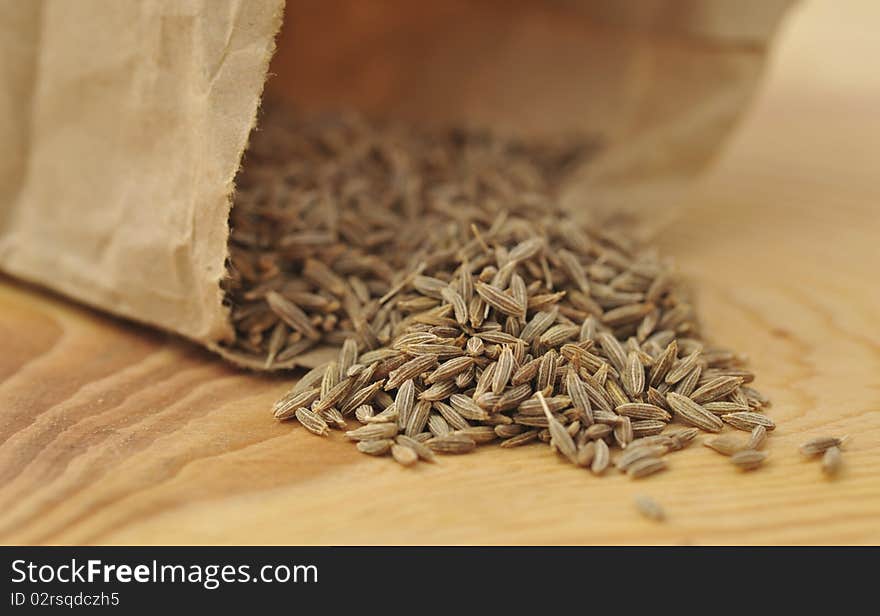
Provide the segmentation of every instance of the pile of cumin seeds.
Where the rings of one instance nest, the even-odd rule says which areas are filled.
[[[701,343],[688,303],[680,296],[670,269],[650,255],[639,255],[611,247],[602,235],[578,230],[571,220],[545,225],[534,235],[535,228],[507,216],[497,228],[473,229],[480,240],[425,266],[383,304],[398,307],[399,315],[391,344],[375,349],[363,349],[357,338],[347,339],[334,362],[306,374],[274,408],[276,419],[297,416],[306,427],[321,436],[338,427],[366,453],[383,456],[396,446],[414,449],[406,463],[433,459],[433,454],[470,453],[480,444],[498,441],[503,448],[544,441],[570,462],[600,475],[612,465],[636,479],[666,469],[665,454],[686,447],[701,430],[717,434],[726,425],[752,433],[758,425],[764,434],[774,423],[760,412],[768,401],[748,385],[752,377],[735,354]],[[594,267],[608,250],[620,264]],[[612,276],[599,280],[589,271],[600,269]],[[350,430],[353,419],[364,425]],[[569,243],[574,232],[582,242]],[[615,290],[624,280],[626,291]]]
[[[754,378],[740,355],[704,341],[691,303],[671,264],[617,231],[581,225],[560,208],[555,191],[570,156],[458,131],[441,136],[389,137],[380,128],[357,125],[369,144],[391,144],[402,150],[334,148],[320,126],[317,133],[331,190],[318,190],[276,228],[275,246],[297,247],[293,253],[276,252],[271,278],[257,287],[244,275],[232,297],[246,297],[249,308],[273,322],[261,331],[282,327],[284,343],[243,330],[242,352],[264,353],[268,365],[319,338],[340,345],[337,359],[306,374],[273,408],[277,420],[295,419],[321,437],[338,428],[366,455],[389,456],[404,466],[435,460],[437,454],[465,454],[492,442],[506,448],[546,442],[563,460],[601,475],[613,467],[637,480],[667,469],[667,454],[688,446],[701,431],[714,434],[726,429],[749,432],[732,462],[742,468],[755,468],[765,457],[758,451],[775,425],[763,412],[770,402],[750,385]],[[319,241],[311,224],[327,219],[338,225]],[[325,299],[329,305],[305,302],[307,294]],[[375,221],[381,234],[367,242]]]
[[[228,349],[252,364],[268,368],[288,366],[298,355],[322,343],[339,346],[338,359],[308,373],[273,409],[278,420],[294,419],[319,436],[340,428],[366,455],[389,456],[404,466],[435,460],[437,454],[466,453],[492,441],[506,448],[544,442],[571,463],[600,475],[613,467],[636,479],[665,470],[668,452],[684,448],[702,430],[715,433],[726,427],[753,432],[745,449],[760,449],[773,423],[761,413],[769,402],[750,385],[753,378],[739,355],[704,342],[692,307],[670,264],[615,230],[577,225],[559,206],[556,191],[567,170],[591,151],[586,142],[548,145],[505,140],[485,132],[451,131],[431,132],[344,115],[305,120],[270,107],[249,151],[231,216],[230,275],[224,286],[238,335]]]

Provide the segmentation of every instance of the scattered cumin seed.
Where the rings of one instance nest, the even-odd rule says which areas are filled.
[[[838,473],[842,465],[842,457],[840,448],[837,446],[832,446],[825,450],[822,461],[822,469],[825,474],[829,476],[834,476]]]
[[[634,504],[641,515],[651,520],[658,522],[664,521],[666,517],[665,512],[661,506],[652,498],[646,495],[637,495],[634,500]]]
[[[743,450],[735,453],[730,456],[731,463],[743,470],[754,470],[763,464],[767,457],[767,454],[763,452],[752,450]]]
[[[822,436],[811,439],[800,446],[800,452],[806,456],[814,456],[823,453],[828,449],[832,447],[841,447],[846,437],[841,438],[826,436]]]

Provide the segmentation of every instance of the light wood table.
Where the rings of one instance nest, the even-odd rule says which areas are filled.
[[[802,6],[785,26],[762,93],[724,155],[693,196],[682,222],[662,238],[661,249],[675,256],[697,286],[703,319],[715,339],[751,355],[759,386],[773,398],[772,415],[780,426],[771,438],[769,464],[757,473],[740,474],[715,453],[698,446],[672,457],[670,472],[639,483],[614,475],[600,479],[562,463],[541,446],[509,451],[496,448],[411,469],[361,455],[340,436],[319,440],[295,424],[278,425],[268,414],[269,405],[291,385],[287,380],[238,373],[185,342],[101,315],[10,279],[0,279],[0,537],[4,543],[656,543],[879,543],[880,535],[880,75],[875,68],[880,46],[873,27],[880,13],[875,2],[824,2]],[[810,435],[850,433],[843,473],[833,482],[822,477],[817,462],[801,459],[796,446]],[[631,503],[635,493],[650,493],[668,509],[669,522],[658,526],[639,517]]]

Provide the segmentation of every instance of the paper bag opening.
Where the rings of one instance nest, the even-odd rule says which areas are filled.
[[[675,204],[686,184],[715,154],[754,90],[772,33],[789,2],[785,0],[687,0],[503,2],[499,0],[427,2],[334,0],[201,3],[44,0],[0,5],[0,127],[8,151],[0,157],[0,268],[105,310],[183,334],[246,366],[261,370],[264,366],[223,350],[233,331],[220,284],[226,273],[228,219],[235,178],[267,81],[267,93],[306,112],[342,108],[427,125],[486,126],[498,131],[539,138],[578,133],[597,138],[603,147],[568,183],[562,199],[567,207],[600,220],[640,218],[647,234],[675,216]],[[275,368],[312,364],[326,357],[314,352]]]

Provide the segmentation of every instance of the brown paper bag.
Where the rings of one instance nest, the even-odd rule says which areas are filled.
[[[212,0],[77,0],[0,0],[0,207],[0,269],[109,312],[176,332],[223,353],[219,344],[233,333],[219,283],[224,275],[233,182],[254,123],[280,29],[269,89],[306,110],[343,106],[420,122],[480,124],[537,135],[579,132],[599,136],[604,148],[568,185],[563,202],[600,218],[634,216],[649,208],[654,222],[670,217],[682,189],[718,149],[755,87],[771,35],[789,0],[588,0],[410,2],[403,0],[303,0]],[[288,364],[315,365],[327,355],[319,349]]]

